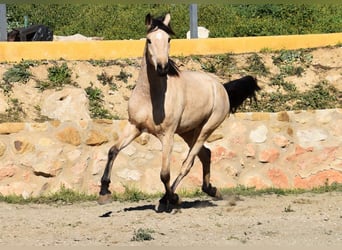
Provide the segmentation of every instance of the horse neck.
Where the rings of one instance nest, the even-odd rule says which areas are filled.
[[[159,95],[165,92],[166,88],[167,77],[160,77],[157,73],[154,67],[150,62],[147,57],[148,57],[147,52],[146,46],[145,45],[144,54],[144,55],[142,59],[141,67],[136,85],[137,90],[139,90],[143,95],[152,97],[154,95]]]

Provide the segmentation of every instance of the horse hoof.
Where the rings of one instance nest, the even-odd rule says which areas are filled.
[[[158,213],[168,212],[168,206],[169,208],[168,204],[160,202],[155,206],[155,211]]]
[[[177,206],[181,205],[182,202],[179,196],[175,193],[175,195],[174,193],[170,200],[170,204],[175,205],[173,206]]]
[[[182,202],[178,195],[177,194],[173,194],[171,197],[164,195],[159,201],[155,208],[155,211],[160,213],[163,212],[172,212],[173,209],[179,209]]]
[[[219,200],[223,200],[223,197],[221,193],[218,189],[216,189],[216,193],[214,197],[215,197],[215,199]]]
[[[202,191],[206,193],[210,196],[213,197],[218,200],[222,200],[223,198],[219,190],[215,187],[213,187],[210,183],[208,187],[202,187]]]
[[[112,202],[112,198],[110,192],[109,194],[101,195],[99,196],[98,200],[98,204],[102,205],[107,204]]]

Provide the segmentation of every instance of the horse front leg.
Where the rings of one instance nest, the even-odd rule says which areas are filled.
[[[111,173],[113,164],[119,152],[128,145],[137,137],[141,134],[141,131],[134,125],[130,123],[128,123],[125,127],[123,132],[120,136],[119,138],[116,142],[110,149],[108,153],[108,157],[105,169],[101,179],[101,187],[99,195],[100,195],[98,201],[99,204],[105,204],[111,201],[111,193],[109,189]]]
[[[159,200],[159,204],[157,208],[157,211],[161,212],[162,211],[169,210],[169,205],[178,205],[180,204],[180,200],[177,194],[174,193],[170,185],[170,161],[173,145],[173,134],[168,134],[170,135],[165,135],[161,140],[163,146],[162,153],[162,165],[160,174],[160,178],[164,185],[165,191],[165,193],[163,197]]]

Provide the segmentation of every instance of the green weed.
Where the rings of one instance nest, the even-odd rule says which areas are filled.
[[[286,82],[282,74],[281,74],[270,78],[271,84],[271,85],[276,86],[278,86],[278,91],[281,88],[288,92],[295,92],[296,90],[296,86],[292,83]]]
[[[202,62],[201,64],[201,68],[205,71],[211,73],[215,73],[217,72],[216,65],[216,64],[209,60],[205,62]]]
[[[273,56],[272,59],[273,59],[273,63],[279,67],[282,75],[286,76],[287,75],[292,75],[301,76],[305,69],[306,68],[311,64],[312,60],[312,56],[309,52],[309,50],[282,50],[277,56]]]
[[[152,229],[148,228],[140,228],[137,230],[135,230],[132,238],[131,241],[149,241],[155,239],[152,237],[152,233],[156,232]]]
[[[106,72],[102,72],[101,74],[97,75],[97,79],[99,80],[101,84],[105,86],[105,85],[109,85],[113,84],[113,76],[109,76]]]
[[[293,212],[296,210],[292,209],[292,208],[290,204],[288,206],[284,208],[284,212],[288,213],[289,212]]]
[[[11,98],[10,100],[9,98],[8,108],[6,109],[4,114],[0,114],[0,122],[19,122],[23,120],[23,119],[26,115],[23,108],[22,107],[22,102],[15,98]]]
[[[298,110],[317,109],[338,108],[342,107],[342,105],[338,98],[341,94],[336,88],[329,84],[325,81],[320,82],[311,88],[303,92],[299,92],[294,84],[285,81],[282,75],[279,75],[271,78],[271,84],[279,87],[278,90],[281,89],[285,90],[285,93],[277,91],[269,92],[260,92],[258,95],[258,103],[253,102],[250,106],[244,107],[240,107],[238,111],[249,111],[251,112],[256,111],[273,112],[277,112],[285,110]]]
[[[269,72],[269,71],[262,60],[262,58],[256,53],[252,53],[247,59],[247,63],[250,65],[244,69],[251,73],[262,76],[266,76]]]
[[[36,112],[37,116],[38,117],[33,120],[36,122],[43,122],[51,120],[52,119],[47,116],[41,114],[41,107],[39,105],[35,105],[34,108]]]
[[[226,76],[237,71],[236,65],[236,61],[231,53],[227,53],[225,54],[221,54],[213,56],[206,57],[206,59],[202,61],[201,57],[191,57],[195,60],[201,63],[201,68],[205,71],[210,73],[214,73],[220,76]]]
[[[116,76],[116,79],[125,82],[123,83],[127,83],[128,82],[128,78],[132,77],[132,74],[127,72],[122,69],[121,68],[119,75]]]
[[[19,82],[26,83],[29,79],[31,75],[31,74],[28,70],[30,66],[30,64],[28,63],[22,62],[18,64],[16,64],[11,68],[6,71],[3,76],[3,80],[7,83]]]
[[[91,86],[85,89],[87,96],[89,100],[89,107],[91,118],[96,119],[118,119],[118,117],[111,114],[108,110],[103,107],[103,96],[102,90],[96,87],[93,87],[93,85],[91,82]]]
[[[51,82],[56,84],[58,86],[62,86],[71,82],[71,71],[68,67],[66,63],[65,62],[60,65],[61,66],[56,65],[49,68],[48,69],[48,78]]]
[[[156,195],[147,194],[135,187],[129,186],[125,185],[127,186],[124,186],[125,190],[123,193],[113,193],[113,200],[124,202],[125,201],[136,202],[142,200],[146,200],[157,197]]]
[[[33,64],[27,61],[23,61],[18,64],[13,65],[13,67],[7,70],[3,75],[3,79],[4,83],[0,85],[0,88],[3,89],[4,93],[8,93],[12,90],[13,84],[14,83],[16,82],[27,83],[30,78],[32,75],[28,70],[31,65]]]
[[[41,91],[43,91],[47,89],[54,89],[61,90],[65,85],[69,85],[76,86],[78,85],[72,81],[71,78],[72,72],[69,68],[66,62],[64,62],[60,65],[59,66],[56,62],[55,65],[48,68],[48,80],[46,81],[42,81],[40,80],[36,81],[36,88],[37,88]]]
[[[4,196],[0,194],[0,201],[12,204],[26,204],[30,203],[43,204],[57,204],[64,205],[88,201],[94,201],[98,198],[97,197],[96,195],[91,195],[79,192],[74,191],[70,189],[66,188],[62,185],[59,191],[58,192],[46,194],[38,197],[31,197],[26,199],[19,195],[12,195]]]
[[[327,83],[326,81],[322,81],[317,84],[311,89],[303,93],[298,95],[298,100],[293,107],[295,109],[326,109],[330,108],[341,107],[341,103],[338,102],[338,90],[332,86]]]
[[[106,72],[103,72],[99,75],[97,75],[97,79],[101,82],[101,84],[105,86],[106,85],[110,86],[110,89],[113,91],[117,91],[118,89],[117,85],[113,82],[113,78],[114,78],[113,76],[109,76]]]

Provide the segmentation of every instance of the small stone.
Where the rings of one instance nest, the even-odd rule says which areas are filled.
[[[317,128],[309,128],[311,129],[303,130],[298,130],[296,134],[301,145],[306,145],[308,144],[326,140],[328,136],[328,134],[325,130]]]
[[[117,175],[122,178],[126,180],[131,180],[136,181],[140,180],[141,176],[141,173],[139,171],[135,170],[131,170],[126,168],[127,169],[124,169],[118,172]]]
[[[145,145],[149,142],[150,138],[150,135],[146,133],[142,133],[139,137],[134,140],[141,145]]]
[[[107,119],[94,119],[93,122],[99,124],[113,124],[113,120]]]
[[[51,139],[47,137],[43,137],[39,139],[37,146],[42,147],[49,147],[55,144],[55,142]]]
[[[14,143],[14,147],[17,153],[18,153],[22,154],[27,152],[31,152],[35,150],[35,146],[23,139],[19,139],[12,142]]]
[[[73,127],[66,127],[61,131],[56,134],[56,137],[62,142],[67,143],[72,145],[77,146],[81,144],[81,138],[79,133],[78,130]]]
[[[25,124],[23,123],[8,123],[4,122],[6,123],[0,123],[0,134],[9,134],[16,133],[24,129],[25,128]]]
[[[287,133],[289,136],[293,136],[293,129],[290,127],[287,128]]]
[[[6,145],[2,142],[0,140],[0,157],[3,156],[6,150]]]
[[[41,114],[46,116],[52,119],[56,119],[62,121],[90,120],[89,109],[89,101],[86,93],[84,89],[80,88],[71,87],[67,87],[59,91],[55,91],[48,94],[44,97],[41,106]]]
[[[60,174],[63,168],[63,165],[61,161],[53,159],[47,159],[47,157],[45,157],[44,162],[39,162],[35,164],[32,166],[34,174],[37,176],[41,176],[47,178],[54,177]]]
[[[270,179],[272,182],[274,187],[281,188],[289,188],[289,183],[287,175],[281,170],[276,168],[273,168],[269,169],[267,174]]]
[[[254,158],[256,154],[256,151],[253,144],[247,144],[244,152],[245,156],[248,157]]]
[[[290,120],[288,113],[285,111],[280,111],[282,112],[278,112],[277,115],[277,120],[280,121],[285,122],[289,122]]]
[[[28,127],[29,131],[33,131],[42,132],[47,131],[48,127],[48,124],[46,123],[30,123]]]
[[[94,130],[92,130],[88,133],[90,133],[89,137],[87,138],[85,142],[87,145],[96,146],[100,145],[104,143],[108,142],[108,138],[100,133]]]
[[[288,146],[289,145],[289,141],[286,137],[281,135],[278,135],[273,138],[273,142],[278,146],[282,148],[284,148]]]
[[[1,167],[0,170],[0,182],[3,179],[10,177],[13,177],[14,176],[16,172],[16,168],[13,166],[8,166],[6,167]]]
[[[252,113],[252,120],[255,121],[259,121],[270,120],[270,113],[260,112],[256,112]]]
[[[266,141],[267,137],[268,130],[266,126],[264,125],[260,125],[260,126],[256,128],[257,129],[251,131],[249,137],[252,142],[257,143],[262,143]]]
[[[57,128],[61,123],[59,120],[52,120],[48,122],[54,127]]]
[[[261,152],[259,156],[259,161],[263,163],[271,163],[278,159],[280,154],[278,150],[276,149],[266,149]]]

